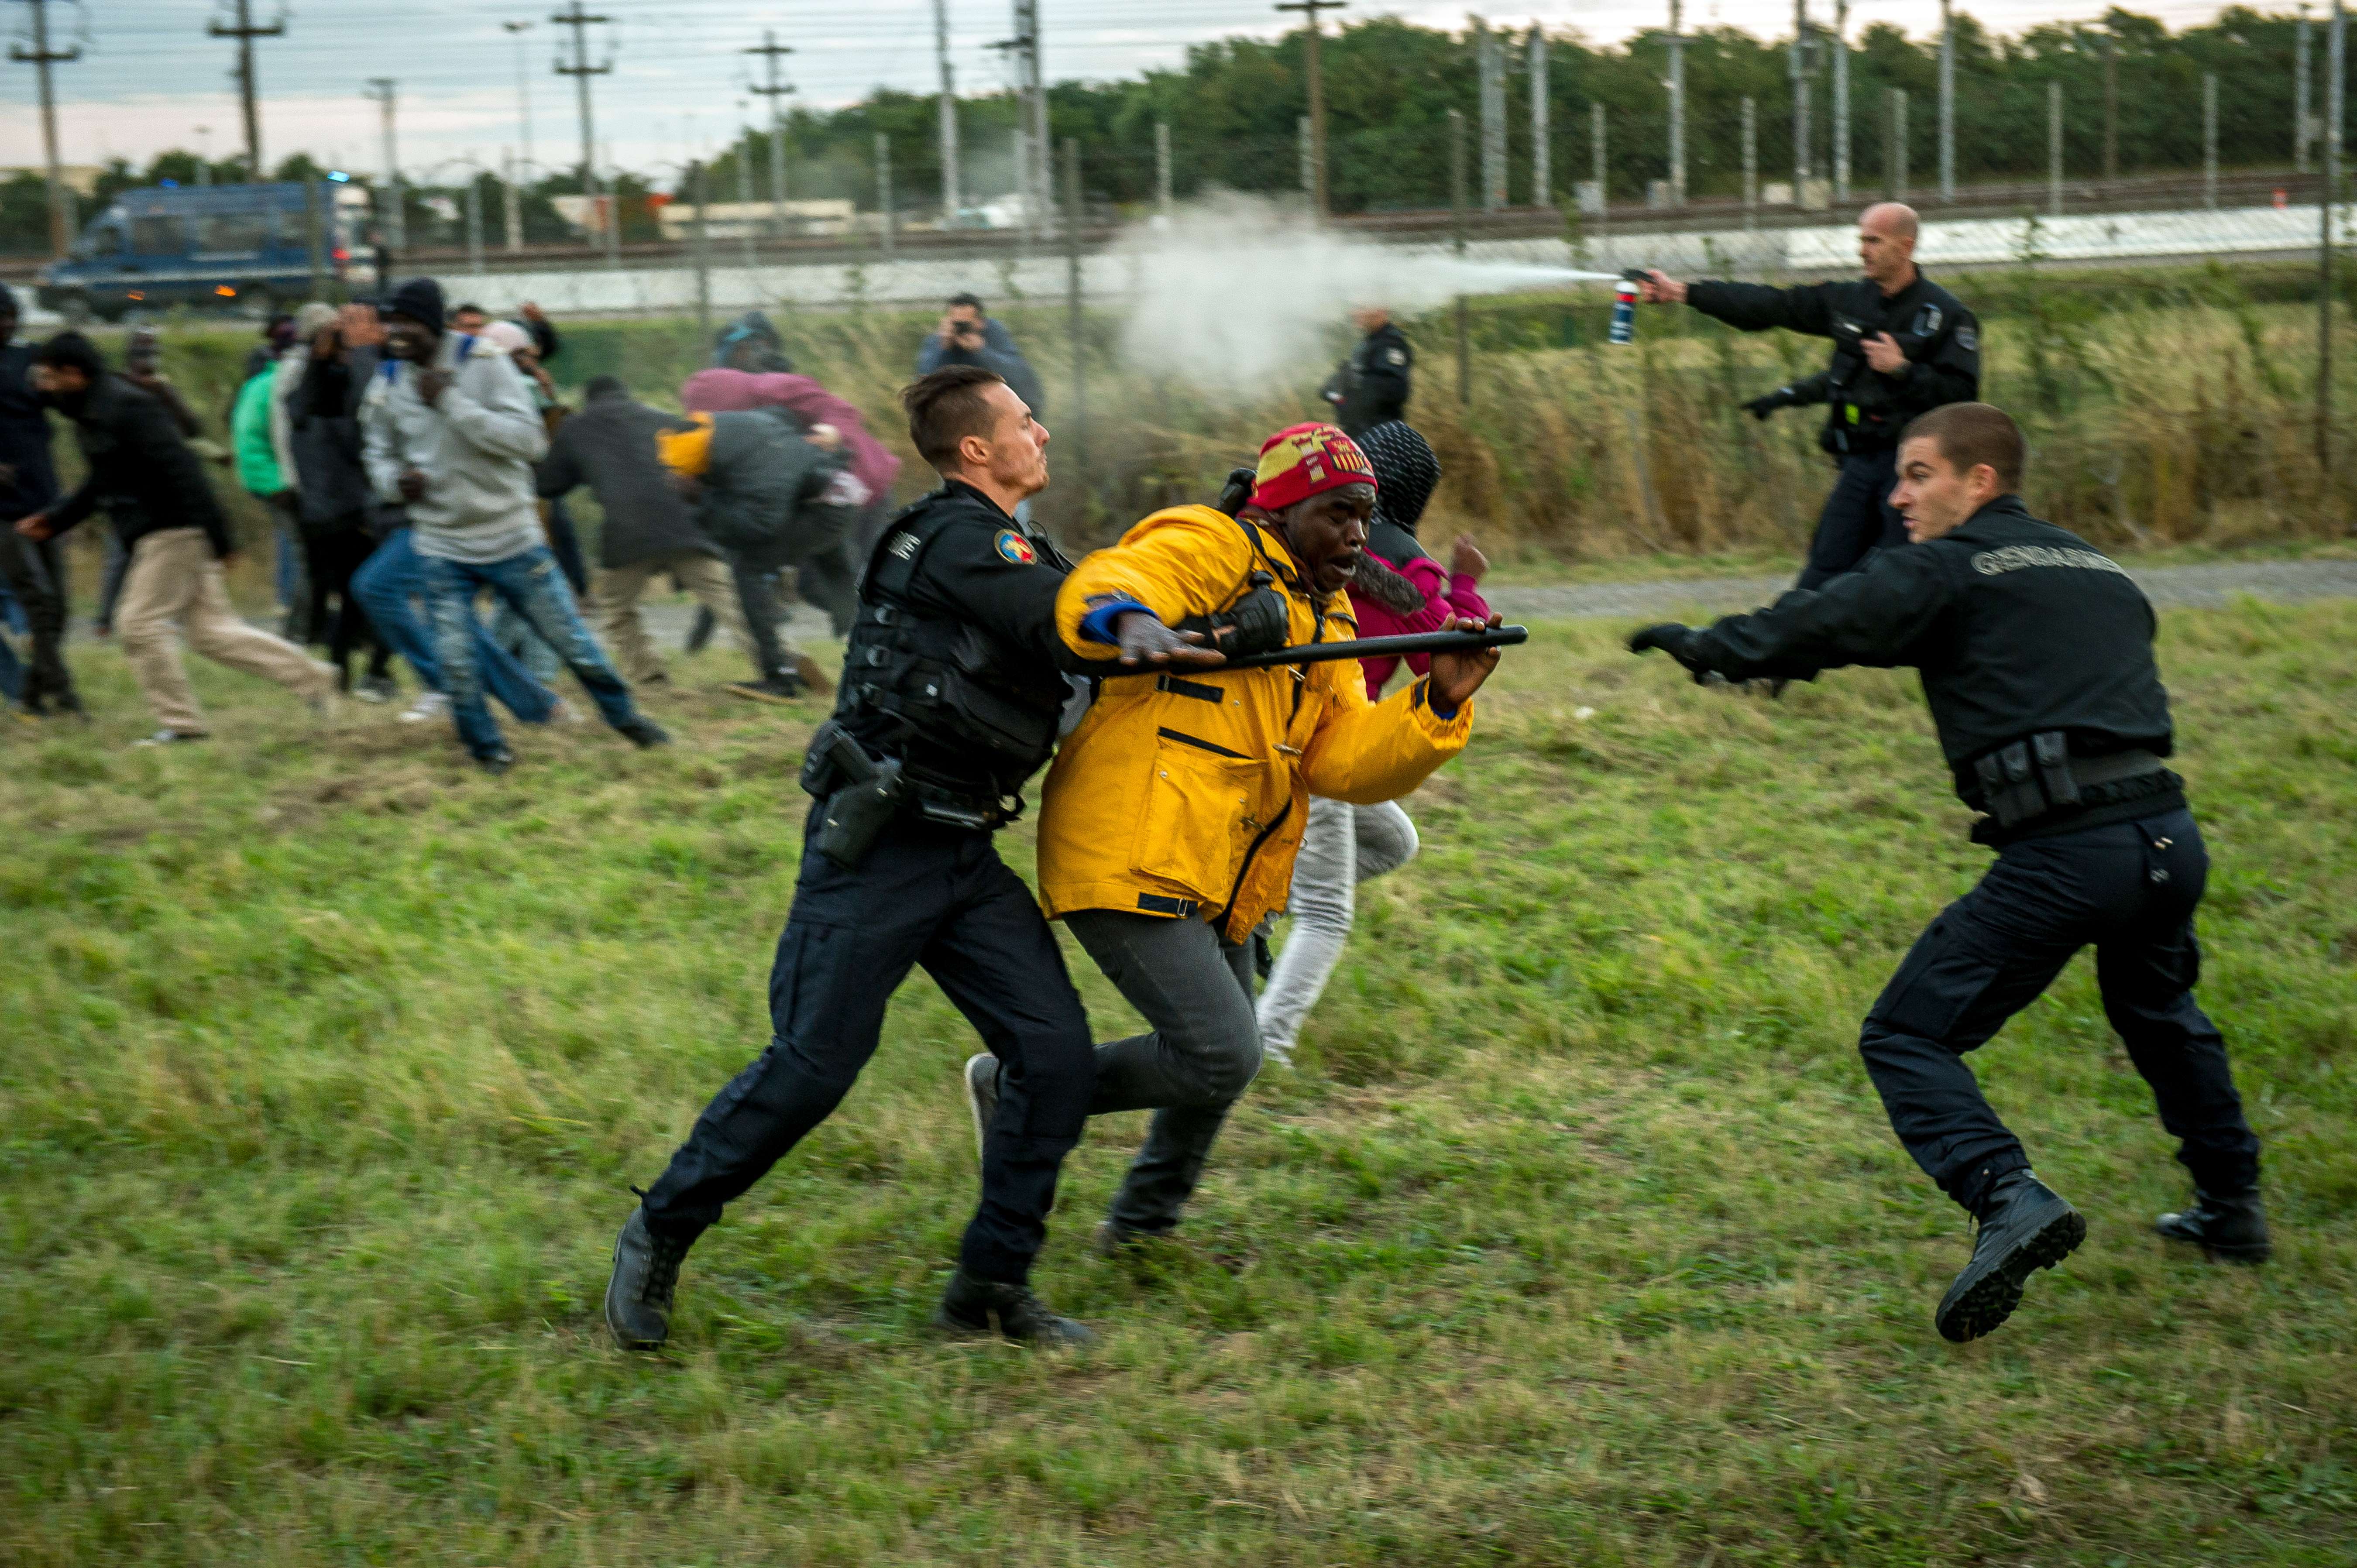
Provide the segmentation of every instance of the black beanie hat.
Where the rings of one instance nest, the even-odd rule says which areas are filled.
[[[385,314],[402,316],[418,323],[437,335],[445,328],[444,295],[438,283],[431,278],[415,278],[399,285],[386,300],[382,308]]]
[[[1426,439],[1414,428],[1401,420],[1388,420],[1364,430],[1356,439],[1380,481],[1374,520],[1393,524],[1412,537],[1441,475],[1440,464]]]

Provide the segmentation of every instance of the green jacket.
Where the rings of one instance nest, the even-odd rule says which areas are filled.
[[[274,365],[256,373],[242,386],[232,408],[231,432],[238,477],[248,492],[258,497],[275,495],[289,488],[277,458],[272,435],[273,397],[277,367]]]

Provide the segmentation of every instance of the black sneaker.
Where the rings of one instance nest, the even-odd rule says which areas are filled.
[[[616,726],[618,732],[643,750],[671,744],[671,736],[658,725],[640,714],[624,724]]]
[[[504,775],[513,767],[514,759],[511,752],[501,750],[475,757],[473,760],[478,770],[493,777]]]
[[[2211,1260],[2256,1265],[2268,1260],[2272,1251],[2262,1200],[2256,1190],[2232,1197],[2222,1197],[2197,1188],[2195,1206],[2188,1211],[2165,1213],[2158,1218],[2155,1228],[2164,1238],[2201,1246]]]
[[[1964,1343],[1986,1334],[2002,1325],[2019,1305],[2024,1282],[2035,1271],[2056,1266],[2085,1240],[2084,1217],[2027,1170],[2023,1169],[2001,1179],[1982,1217],[1971,1259],[1943,1296],[1934,1318],[1939,1332],[1951,1342]]]
[[[1030,1345],[1076,1347],[1092,1344],[1098,1337],[1082,1324],[1056,1315],[1028,1286],[977,1280],[960,1268],[952,1277],[933,1319],[934,1326],[955,1335],[982,1336],[996,1330],[1009,1340]]]
[[[670,1239],[651,1230],[642,1206],[634,1211],[618,1236],[613,1253],[613,1268],[604,1303],[605,1318],[618,1343],[626,1349],[658,1349],[667,1339],[678,1270],[689,1248],[686,1242]]]
[[[982,1053],[970,1058],[965,1065],[963,1078],[975,1129],[978,1160],[985,1155],[988,1131],[995,1119],[998,1105],[1000,1064],[996,1055]]]
[[[694,620],[684,640],[684,651],[691,656],[700,653],[710,642],[716,628],[716,618],[708,606],[699,605]]]
[[[780,703],[798,702],[809,693],[802,679],[791,672],[780,671],[756,681],[749,680],[727,683],[724,689],[732,694],[755,701]]]

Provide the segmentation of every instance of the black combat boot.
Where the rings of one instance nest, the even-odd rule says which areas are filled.
[[[2023,1283],[2032,1272],[2057,1265],[2085,1240],[2085,1219],[2068,1203],[2025,1168],[2004,1176],[1989,1195],[1978,1220],[1978,1232],[1971,1259],[1943,1298],[1934,1319],[1938,1331],[1948,1340],[1963,1344],[2001,1326],[2019,1304]]]
[[[658,1349],[667,1338],[677,1273],[690,1244],[651,1230],[642,1206],[632,1213],[616,1240],[612,1275],[605,1298],[605,1316],[611,1333],[625,1349]]]
[[[2155,1228],[2164,1238],[2200,1245],[2211,1260],[2248,1264],[2264,1263],[2272,1252],[2262,1200],[2256,1189],[2229,1197],[2196,1188],[2196,1204],[2188,1211],[2165,1213],[2158,1218]]]
[[[977,1279],[960,1267],[952,1278],[933,1319],[934,1326],[954,1334],[973,1336],[991,1333],[995,1316],[998,1331],[1010,1340],[1029,1345],[1076,1347],[1092,1344],[1098,1337],[1082,1324],[1058,1316],[1026,1285],[1003,1283]]]

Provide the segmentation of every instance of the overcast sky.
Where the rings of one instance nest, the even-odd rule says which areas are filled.
[[[543,165],[572,165],[579,154],[574,82],[553,74],[558,29],[546,19],[555,5],[447,0],[317,0],[287,16],[285,36],[256,43],[265,161],[299,150],[371,171],[379,167],[378,112],[362,89],[371,76],[397,79],[399,159],[414,177],[441,161],[471,156],[491,165],[522,141],[517,93],[518,47],[500,22],[531,21],[520,38],[529,89],[533,153]],[[928,91],[936,84],[931,0],[831,0],[789,6],[746,0],[597,0],[589,8],[615,22],[591,30],[593,62],[613,55],[615,71],[592,80],[598,139],[622,165],[646,168],[721,146],[759,102],[744,91],[754,61],[739,52],[770,28],[798,51],[785,62],[800,102],[828,107],[856,102],[877,85]],[[82,59],[57,68],[62,161],[79,165],[123,156],[138,163],[174,145],[225,156],[242,146],[231,40],[206,37],[206,24],[231,8],[200,0],[50,0],[52,47],[80,38]],[[1285,23],[1264,0],[1041,0],[1045,62],[1051,80],[1115,78],[1182,63],[1187,45],[1238,34],[1274,36]],[[961,92],[986,92],[1006,85],[1006,67],[989,44],[1012,31],[1009,4],[950,0],[951,56]],[[1667,4],[1540,2],[1489,19],[1516,30],[1536,23],[1609,42],[1663,23]],[[0,166],[37,165],[42,157],[34,69],[0,61]],[[2013,32],[2044,19],[2100,16],[2105,0],[1975,0],[1962,6],[1996,32]],[[1790,34],[1792,9],[1770,0],[1687,0],[1687,26],[1733,25],[1763,35]],[[1937,28],[1937,0],[1857,0],[1851,29],[1886,19],[1921,35]],[[1464,9],[1357,3],[1346,17],[1392,14],[1430,26],[1461,27]],[[2218,5],[2166,1],[2133,6],[2179,27],[2214,16]],[[11,0],[6,16],[24,39],[29,5]],[[251,0],[257,23],[274,16],[274,0]],[[1828,23],[1832,0],[1813,0],[1812,16]]]

